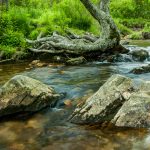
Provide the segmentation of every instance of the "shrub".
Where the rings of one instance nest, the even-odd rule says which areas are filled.
[[[134,40],[138,40],[142,39],[142,33],[140,32],[135,32],[131,34],[130,37],[130,38]]]
[[[0,44],[4,46],[15,47],[25,47],[25,38],[29,38],[34,39],[38,36],[41,31],[46,35],[50,34],[54,31],[58,31],[64,35],[66,30],[70,30],[78,34],[82,34],[87,31],[99,35],[100,33],[99,29],[99,25],[92,17],[89,13],[84,7],[79,0],[50,0],[52,1],[46,0],[10,0],[10,6],[8,11],[0,10],[1,15],[0,18]],[[112,15],[122,35],[132,34],[132,37],[137,39],[139,35],[137,32],[133,34],[133,28],[140,28],[144,31],[150,32],[150,21],[149,23],[150,15],[150,0],[143,0],[139,1],[133,0],[112,0],[110,7]],[[98,6],[98,0],[91,0]]]
[[[25,42],[24,35],[23,34],[19,32],[15,32],[11,30],[7,30],[6,33],[5,33],[1,36],[0,37],[0,44],[3,45],[7,45],[5,46],[9,45],[15,47],[25,47]]]
[[[0,45],[0,52],[3,52],[3,57],[7,58],[11,58],[12,56],[16,51],[17,50],[13,47],[8,46],[4,45]]]
[[[146,32],[150,32],[150,22],[147,22],[144,27],[143,31]]]

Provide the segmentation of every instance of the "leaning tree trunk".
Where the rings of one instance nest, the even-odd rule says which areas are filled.
[[[39,45],[39,43],[43,43],[37,48],[30,48],[30,50],[37,53],[40,52],[50,53],[57,54],[65,53],[66,54],[76,54],[81,55],[93,52],[99,52],[112,51],[116,49],[122,48],[120,44],[120,35],[118,29],[115,24],[110,14],[109,10],[109,6],[110,0],[101,0],[99,8],[93,4],[90,0],[80,0],[85,7],[90,13],[99,23],[101,27],[101,34],[99,38],[93,37],[88,36],[88,35],[80,37],[73,34],[71,35],[73,36],[64,37],[55,33],[50,37],[39,38],[35,41],[27,40],[27,42],[35,45]]]

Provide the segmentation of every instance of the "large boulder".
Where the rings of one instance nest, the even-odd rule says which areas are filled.
[[[144,83],[143,83],[139,90],[139,91],[136,92],[132,94],[129,100],[125,102],[112,121],[113,124],[115,124],[115,126],[124,127],[133,127],[137,128],[150,127],[150,83],[149,81]]]
[[[107,122],[119,127],[124,127],[145,128],[149,128],[150,126],[150,81],[143,81],[141,85],[134,87],[134,82],[129,78],[119,75],[113,75],[96,93],[81,105],[78,106],[73,113],[70,118],[71,122],[79,124],[99,124]]]
[[[88,99],[87,100],[84,104],[77,107],[72,115],[71,114],[70,120],[72,123],[83,124],[92,124],[101,123],[105,121],[110,121],[114,116],[120,108],[124,102],[130,98],[130,92],[132,89],[132,80],[129,78],[119,75],[113,75],[112,77],[108,79],[108,80],[93,96]]]
[[[59,99],[60,95],[56,93],[54,89],[34,79],[27,77],[28,76],[17,75],[11,79],[1,88],[0,93],[0,117],[20,112],[34,112],[38,111],[43,108],[49,106],[53,105]]]

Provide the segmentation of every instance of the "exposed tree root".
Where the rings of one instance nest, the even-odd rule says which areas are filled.
[[[42,53],[57,54],[61,54],[82,55],[82,56],[91,53],[97,53],[95,52],[103,53],[108,52],[112,53],[115,51],[121,52],[125,52],[125,50],[120,44],[120,35],[118,30],[115,24],[110,15],[109,10],[109,1],[111,0],[101,0],[100,7],[100,8],[96,7],[90,0],[80,0],[82,3],[90,13],[99,23],[102,29],[101,37],[97,37],[93,35],[88,34],[81,36],[76,35],[68,31],[67,30],[68,35],[66,36],[59,35],[58,33],[54,32],[52,36],[48,37],[45,37],[41,38],[42,33],[38,36],[37,40],[27,40],[28,43],[32,45],[32,48],[29,48],[29,50],[35,53]]]
[[[98,38],[93,36],[87,35],[81,37],[74,34],[69,35],[66,37],[60,35],[55,33],[52,33],[54,34],[50,37],[45,37],[32,41],[34,40],[28,40],[26,41],[30,44],[32,44],[32,48],[29,48],[29,50],[35,53],[41,53],[60,54],[72,54],[81,55],[85,55],[88,53],[92,53],[98,51],[101,53],[105,52],[107,50],[111,50],[115,48],[117,51],[118,47],[118,44],[116,44],[116,40],[110,39],[112,40],[108,39],[106,40]],[[121,45],[119,45],[120,47],[121,49]]]

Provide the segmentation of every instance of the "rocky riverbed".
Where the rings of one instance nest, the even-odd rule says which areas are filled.
[[[48,108],[41,111],[29,117],[25,117],[10,119],[1,120],[0,125],[0,136],[2,140],[0,142],[0,149],[4,149],[29,150],[27,149],[35,150],[62,149],[66,150],[83,149],[97,149],[107,150],[114,149],[125,150],[132,149],[134,150],[149,149],[150,138],[149,129],[135,128],[137,129],[125,128],[114,128],[112,125],[108,126],[107,123],[100,126],[94,125],[90,125],[82,126],[73,124],[68,121],[68,118],[72,113],[77,105],[80,106],[87,99],[91,96],[114,74],[120,74],[131,78],[137,86],[144,80],[150,80],[150,73],[142,74],[136,74],[130,73],[131,70],[142,65],[146,65],[149,64],[148,58],[146,61],[140,62],[135,61],[117,62],[107,63],[109,62],[93,62],[78,66],[67,66],[60,64],[52,64],[48,66],[40,68],[34,68],[30,70],[25,70],[28,66],[29,62],[21,64],[8,64],[0,66],[0,84],[1,86],[13,76],[19,74],[33,78],[38,80],[45,84],[49,85],[57,91],[55,92],[66,94],[66,97],[58,101],[56,108]],[[150,48],[148,44],[141,43],[140,47],[135,45],[135,41],[134,43],[127,46],[130,50],[143,49],[150,52]],[[71,105],[65,105],[64,101],[71,102]],[[123,55],[123,59],[129,56]]]

